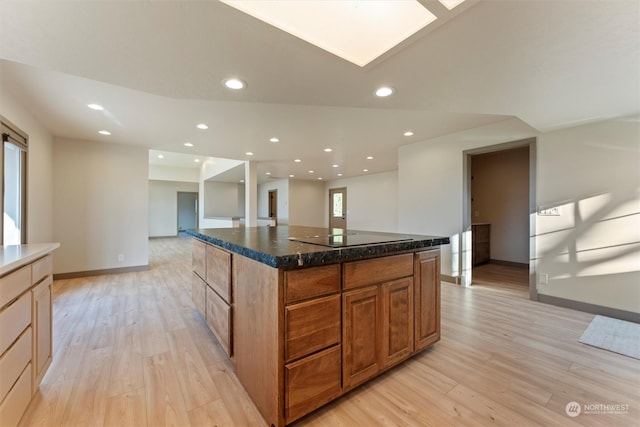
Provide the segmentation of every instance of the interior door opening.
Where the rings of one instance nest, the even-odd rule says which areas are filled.
[[[269,218],[273,220],[274,225],[277,225],[277,214],[278,216],[277,207],[278,202],[277,197],[277,190],[269,190],[268,193],[268,208]]]
[[[464,229],[469,238],[466,256],[471,259],[463,259],[463,275],[469,276],[462,281],[466,284],[500,285],[519,286],[523,291],[523,297],[528,294],[532,298],[535,291],[535,281],[532,282],[532,267],[530,261],[534,255],[530,237],[534,231],[535,223],[531,216],[535,209],[535,140],[524,140],[466,152],[465,224]]]
[[[177,231],[178,235],[183,232],[189,229],[194,229],[198,228],[198,192],[177,192],[177,205],[178,209],[177,216],[178,223],[177,224]]]
[[[347,191],[346,186],[342,188],[329,189],[329,228],[332,229],[336,228],[341,229],[347,229]]]

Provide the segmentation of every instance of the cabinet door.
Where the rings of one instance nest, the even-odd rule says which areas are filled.
[[[43,376],[52,360],[52,334],[51,311],[51,291],[52,279],[49,275],[45,280],[33,289],[33,296],[32,317],[34,335],[33,340],[34,345],[33,350],[34,361],[33,365],[34,373],[33,378],[35,391]]]
[[[233,352],[232,345],[232,326],[231,307],[218,295],[208,286],[206,288],[206,321],[209,327],[217,338],[227,355],[231,356]]]
[[[407,358],[413,353],[414,345],[413,278],[408,277],[383,284],[381,288],[382,292],[382,350],[383,362],[385,367],[395,364]]]
[[[378,286],[373,286],[348,292],[343,294],[343,388],[347,389],[360,384],[380,371],[382,367],[379,349],[381,344],[380,297]]]
[[[192,263],[193,271],[199,275],[202,279],[206,279],[206,244],[200,240],[194,239],[192,241]]]
[[[416,261],[414,281],[415,303],[415,346],[416,350],[420,350],[437,341],[440,339],[440,255],[439,250],[418,253],[414,256]]]
[[[285,414],[286,422],[289,423],[303,416],[316,409],[338,396],[341,392],[340,383],[340,345],[330,348],[290,364],[285,365]]]
[[[207,285],[194,271],[192,274],[192,300],[196,308],[205,319],[206,317],[206,289]]]
[[[230,253],[217,248],[211,245],[206,245],[206,281],[209,286],[229,304],[232,304],[231,285],[232,257]]]

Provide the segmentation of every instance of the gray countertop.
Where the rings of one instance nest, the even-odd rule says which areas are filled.
[[[427,249],[449,243],[449,237],[428,236],[408,234],[375,232],[358,230],[349,230],[294,226],[221,228],[188,230],[187,233],[197,238],[233,252],[276,268],[293,268],[374,257],[423,249]],[[359,244],[352,246],[332,247],[302,242],[298,240],[288,240],[292,237],[303,240],[319,241],[330,235],[343,235],[340,241],[353,241]],[[366,241],[375,241],[379,238],[383,243],[360,243]]]

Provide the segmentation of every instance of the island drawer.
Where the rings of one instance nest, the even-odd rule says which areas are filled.
[[[8,303],[25,291],[31,286],[31,266],[27,265],[15,271],[0,278],[0,309]]]
[[[52,273],[52,255],[47,255],[32,263],[32,284],[36,284],[46,277]]]
[[[32,370],[30,362],[22,372],[19,378],[4,400],[0,405],[0,426],[16,426],[22,417],[31,399]]]
[[[0,358],[0,403],[5,397],[31,359],[32,351],[32,335],[31,328],[28,328],[20,337],[16,343],[7,350]]]
[[[194,272],[198,274],[201,278],[206,279],[206,244],[200,240],[194,239],[192,241],[192,267]]]
[[[218,295],[211,288],[207,286],[206,291],[206,321],[209,327],[217,338],[227,355],[232,356],[232,340],[231,307]]]
[[[368,285],[413,275],[413,254],[409,253],[405,254],[377,258],[350,262],[343,264],[343,288],[346,289]]]
[[[230,253],[217,248],[211,245],[206,245],[206,281],[229,305],[232,301],[231,292],[231,274],[232,270]]]
[[[194,271],[192,274],[192,300],[196,308],[202,315],[204,318],[206,315],[206,289],[207,285]]]
[[[340,379],[341,369],[341,348],[339,344],[326,350],[295,362],[285,365],[285,419],[287,424],[322,406],[341,394],[341,383]]]
[[[285,302],[288,303],[319,296],[325,295],[340,291],[340,264],[329,265],[288,271],[285,272],[285,280],[284,284],[285,292]]]
[[[8,306],[2,311],[0,311],[0,354],[3,354],[31,323],[31,293],[26,293],[12,304]]]
[[[340,342],[341,330],[340,318],[341,314],[340,303],[340,294],[319,298],[285,307],[285,359],[289,361],[302,357]]]

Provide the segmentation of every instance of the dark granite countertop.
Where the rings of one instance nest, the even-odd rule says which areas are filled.
[[[279,226],[275,227],[254,227],[202,229],[188,230],[187,233],[197,238],[233,252],[276,268],[292,268],[368,258],[430,248],[449,243],[449,237],[428,236],[405,234],[295,226]],[[355,242],[354,246],[343,246],[333,247],[301,242],[300,240],[321,241],[330,235],[341,235],[345,237],[330,238],[330,244],[345,242]],[[387,240],[382,243],[362,243],[377,240]],[[299,240],[289,240],[290,236]]]

